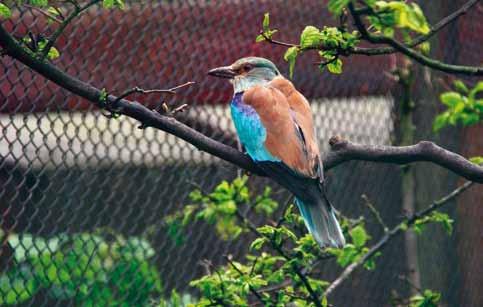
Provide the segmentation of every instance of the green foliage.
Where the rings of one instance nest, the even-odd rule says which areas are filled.
[[[48,41],[46,39],[42,38],[36,42],[36,50],[32,50],[38,54],[38,55],[42,54],[44,50],[47,46]],[[51,47],[48,52],[47,54],[47,58],[51,60],[53,60],[59,57],[60,55],[59,51],[54,47]],[[23,41],[25,45],[30,46],[32,43],[32,38],[28,37],[23,37]]]
[[[45,291],[50,297],[61,300],[74,300],[78,306],[108,306],[116,302],[121,306],[147,306],[151,296],[161,294],[161,282],[157,269],[147,261],[156,253],[148,242],[143,239],[136,237],[125,238],[119,235],[110,240],[106,239],[99,234],[80,233],[82,234],[64,234],[50,238],[46,238],[25,234],[20,235],[10,234],[6,240],[14,250],[15,266],[0,275],[0,306],[17,304],[30,299],[40,290]]]
[[[369,241],[370,237],[365,228],[363,224],[359,224],[350,230],[349,233],[352,242],[345,245],[343,249],[338,249],[332,248],[328,249],[329,253],[333,254],[337,258],[337,262],[340,266],[345,267],[352,263],[359,261],[370,249],[365,244]],[[381,255],[379,252],[374,255],[367,261],[364,263],[364,267],[369,270],[375,269],[375,258]]]
[[[176,227],[182,228],[188,226],[192,220],[197,218],[215,225],[220,221],[237,217],[236,226],[243,231],[251,231],[255,236],[250,245],[249,253],[240,260],[233,260],[231,256],[225,256],[227,263],[222,266],[216,267],[209,262],[205,263],[207,274],[191,282],[191,286],[197,288],[201,296],[194,305],[199,306],[227,305],[246,306],[261,304],[265,306],[313,306],[313,295],[324,306],[330,305],[324,294],[329,284],[314,268],[322,260],[334,257],[341,268],[357,263],[371,251],[368,245],[371,238],[365,227],[363,218],[352,220],[341,216],[341,226],[350,242],[342,249],[330,248],[321,250],[311,234],[306,233],[303,220],[299,214],[295,213],[293,203],[287,206],[278,222],[272,222],[258,227],[239,212],[244,204],[243,213],[247,209],[272,216],[278,206],[270,197],[270,190],[266,190],[262,195],[253,198],[246,185],[247,177],[235,179],[232,183],[223,181],[210,192],[204,192],[199,189],[194,190],[189,197],[194,204],[185,207],[182,214],[170,216],[178,223]],[[433,212],[417,220],[411,227],[422,230],[423,225],[432,222],[441,223],[449,233],[452,229],[452,221],[445,213]],[[439,300],[439,294],[426,290],[422,295],[411,298],[411,306],[435,306]],[[368,270],[374,270],[376,266],[376,258],[380,256],[380,251],[370,255],[361,265]],[[223,222],[217,230],[221,237],[225,237],[232,227],[231,222]],[[179,302],[179,295],[174,294],[170,300],[174,302]],[[408,226],[407,220],[398,226],[406,230]],[[168,306],[175,306],[179,303],[174,303]]]
[[[469,162],[475,163],[473,164],[483,165],[483,156],[476,156],[474,157],[473,157],[469,159],[471,161]]]
[[[415,2],[407,3],[403,1],[375,1],[371,6],[374,11],[373,15],[368,16],[368,18],[374,28],[387,36],[394,36],[394,28],[398,28],[410,30],[418,33],[425,34],[429,33],[430,29],[429,25],[420,7]]]
[[[277,202],[270,198],[271,190],[268,186],[262,194],[254,198],[250,196],[246,183],[248,178],[245,176],[240,178],[236,178],[232,183],[225,181],[221,182],[211,193],[204,193],[197,188],[188,195],[192,203],[183,207],[182,211],[166,216],[164,220],[168,229],[168,233],[173,240],[179,244],[183,243],[183,237],[180,231],[195,220],[201,220],[209,224],[214,225],[217,232],[223,240],[235,239],[242,233],[247,231],[246,227],[240,224],[240,217],[236,215],[238,206],[247,206],[251,207],[258,213],[268,216],[274,212],[278,206]]]
[[[107,92],[105,88],[102,88],[101,91],[99,99],[99,103],[103,106],[105,106],[107,102],[108,93]]]
[[[5,4],[1,3],[0,4],[0,17],[6,18],[10,18],[12,14],[11,11]]]
[[[455,91],[451,91],[441,94],[440,99],[442,103],[447,107],[447,110],[436,117],[433,124],[433,130],[437,132],[444,127],[451,125],[455,125],[459,123],[465,126],[473,125],[483,121],[483,99],[477,97],[483,90],[483,81],[478,82],[470,91],[464,83],[458,80],[454,82]]]
[[[436,307],[440,306],[441,294],[437,292],[433,292],[432,290],[424,290],[422,294],[419,294],[414,296],[410,298],[410,302],[409,306],[412,307]]]
[[[328,3],[328,10],[332,13],[337,16],[341,14],[343,9],[344,8],[349,4],[350,0],[330,0]]]
[[[294,46],[287,49],[284,55],[284,59],[289,63],[289,75],[292,79],[293,76],[296,59],[299,52],[299,48],[295,46]]]
[[[440,223],[444,229],[448,234],[449,235],[452,233],[454,220],[449,217],[448,214],[437,211],[433,211],[430,215],[428,215],[416,220],[413,226],[414,231],[418,234],[422,233],[426,224],[431,223]]]
[[[297,235],[297,230],[303,223],[302,217],[293,212],[294,205],[290,205],[284,210],[283,219],[276,226],[268,224],[256,228],[257,237],[250,243],[250,251],[255,254],[247,254],[243,261],[235,261],[227,257],[228,264],[221,267],[214,267],[208,264],[210,273],[196,280],[191,281],[191,285],[200,291],[201,297],[195,306],[224,305],[249,306],[253,301],[253,291],[259,292],[264,306],[282,306],[292,303],[301,306],[310,305],[309,292],[297,272],[303,268],[309,268],[313,262],[322,256],[322,252],[313,238],[310,234]],[[218,220],[225,220],[228,215],[215,213],[207,215],[201,212],[213,206],[220,206],[219,201],[236,203],[234,210],[240,210],[243,205],[256,212],[271,216],[279,205],[270,198],[271,189],[266,189],[262,194],[254,198],[250,194],[246,184],[246,177],[236,179],[231,183],[223,182],[211,192],[203,192],[197,189],[190,195],[190,199],[195,203],[194,207],[189,207],[188,211],[175,218],[182,227],[187,226],[193,217],[200,216],[202,220],[209,221],[216,225]],[[321,297],[328,283],[318,277],[308,275],[306,281],[316,294]],[[249,228],[249,221],[239,213],[230,211],[228,217],[237,216],[237,226],[246,232]],[[222,238],[226,231],[230,229],[229,223],[223,223],[223,228],[216,228]],[[276,291],[269,291],[270,287],[278,287],[283,283],[290,283]],[[219,210],[213,207],[214,213]],[[189,217],[183,222],[185,216]]]
[[[192,296],[191,295],[186,293],[180,294],[175,290],[172,290],[170,297],[166,298],[162,298],[157,306],[158,307],[176,307],[195,306],[196,304],[196,299]]]
[[[270,29],[270,20],[269,13],[265,13],[264,16],[264,18],[262,24],[262,34],[259,34],[256,38],[256,42],[259,42],[267,40],[267,38],[270,39],[272,38],[273,34],[277,32],[279,30],[273,29],[275,30]]]
[[[103,7],[107,9],[116,8],[124,9],[125,5],[123,0],[103,0],[102,3]]]
[[[29,0],[30,4],[34,6],[43,7],[49,6],[48,5],[48,0]]]

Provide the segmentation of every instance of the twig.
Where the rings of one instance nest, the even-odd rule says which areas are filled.
[[[101,1],[102,0],[92,0],[91,2],[87,3],[84,7],[80,7],[76,4],[74,9],[72,13],[64,20],[53,34],[48,40],[41,54],[40,59],[43,60],[45,59],[49,51],[54,45],[56,41],[60,36],[68,25],[79,15],[90,7],[97,3]]]
[[[120,94],[114,102],[114,104],[134,93],[148,94],[157,93],[175,95],[177,90],[187,86],[193,85],[195,82],[190,81],[188,82],[187,82],[169,89],[152,89],[146,90],[136,86]]]
[[[184,112],[189,106],[188,104],[182,104],[171,111],[171,114],[174,115],[178,113]]]
[[[432,212],[436,210],[455,198],[469,188],[474,182],[467,181],[461,186],[439,200],[435,201],[426,208],[405,219],[390,230],[374,245],[370,248],[368,252],[356,262],[355,262],[350,265],[330,284],[325,293],[327,297],[351,275],[356,269],[362,265],[385,246],[390,240],[413,224],[419,219],[430,214]]]
[[[361,197],[364,201],[365,205],[369,208],[370,212],[372,213],[376,220],[379,224],[385,233],[387,233],[389,229],[388,228],[384,222],[379,212],[370,201],[367,196],[368,195],[362,194]]]
[[[242,277],[245,275],[236,265],[231,259],[231,255],[224,255],[224,257],[227,261],[240,275]],[[265,303],[263,299],[259,293],[250,285],[249,284],[249,289],[252,294],[263,304]]]
[[[285,220],[285,215],[287,211],[290,206],[291,203],[293,202],[294,196],[293,194],[290,194],[288,198],[286,200],[283,207],[282,214],[276,225],[277,228],[280,227]]]
[[[58,23],[62,23],[63,21],[64,20],[59,19],[54,15],[38,7],[29,5],[30,4],[24,4],[24,6],[45,16],[54,21]]]
[[[261,30],[260,35],[262,35],[265,39],[266,41],[272,44],[277,45],[283,46],[286,47],[297,47],[300,45],[296,44],[288,43],[276,40],[273,39],[265,35],[266,34],[262,31]]]
[[[384,44],[392,46],[396,50],[422,64],[433,69],[448,73],[456,74],[475,75],[483,75],[483,67],[479,67],[455,65],[444,63],[425,56],[413,49],[390,37],[371,34],[366,28],[359,15],[350,1],[348,7],[351,14],[354,20],[355,26],[360,33],[362,38],[374,44]]]

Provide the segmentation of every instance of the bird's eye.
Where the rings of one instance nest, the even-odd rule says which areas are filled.
[[[243,66],[243,70],[246,71],[248,71],[252,69],[252,66],[248,64],[247,64]]]

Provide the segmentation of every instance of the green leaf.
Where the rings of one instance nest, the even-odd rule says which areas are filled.
[[[51,47],[47,54],[47,58],[51,60],[58,58],[60,55],[59,51],[54,47]],[[38,41],[38,45],[39,51],[43,51],[47,44],[47,40],[43,40],[39,42]]]
[[[270,18],[269,13],[265,13],[264,16],[262,24],[263,31],[265,32],[269,30],[270,20]]]
[[[264,36],[261,34],[257,36],[255,42],[261,42],[266,40]]]
[[[103,2],[102,3],[104,8],[109,9],[115,7],[122,9],[124,9],[124,0],[103,0]]]
[[[251,244],[249,249],[252,250],[257,250],[261,249],[262,245],[266,243],[267,239],[265,237],[261,237],[254,240]]]
[[[479,92],[483,91],[483,81],[479,81],[473,89],[469,92],[468,97],[469,99],[474,100]]]
[[[288,48],[284,55],[284,59],[289,63],[289,73],[291,79],[293,76],[294,68],[297,56],[299,52],[299,48],[295,46],[293,47]]]
[[[412,6],[407,9],[407,27],[416,32],[423,33],[421,34],[426,34],[430,32],[429,24],[428,24],[423,12],[422,11],[418,4],[414,3],[409,4]]]
[[[2,3],[0,3],[0,17],[9,18],[12,16],[11,10],[4,4]]]
[[[48,51],[47,57],[51,60],[58,58],[60,55],[59,51],[54,47],[50,47],[52,48]]]
[[[427,55],[431,54],[430,53],[431,46],[429,42],[426,41],[426,42],[421,43],[418,47],[422,54]]]
[[[465,84],[460,80],[455,80],[453,83],[454,88],[459,92],[462,94],[468,94],[469,90]]]
[[[337,16],[341,14],[344,7],[346,7],[350,1],[351,0],[330,0],[328,4],[328,10]]]
[[[433,123],[433,131],[436,132],[437,132],[444,127],[448,125],[449,118],[450,114],[448,112],[444,112],[444,113],[437,115]]]
[[[349,231],[349,233],[355,246],[361,248],[359,247],[363,247],[369,238],[369,236],[366,231],[364,227],[365,226],[359,225]]]
[[[57,9],[54,7],[50,6],[47,10],[48,13],[55,16],[59,16],[59,10],[61,9]]]
[[[338,58],[336,60],[331,62],[327,64],[328,71],[334,74],[341,74],[342,72],[342,65],[343,65],[342,61]]]
[[[442,94],[441,93],[440,98],[441,102],[449,107],[455,107],[458,103],[462,101],[463,99],[462,95],[456,92],[446,92]]]
[[[114,0],[103,0],[102,4],[104,8],[108,9],[113,7],[114,5]]]
[[[474,156],[476,157],[472,157],[468,160],[471,162],[475,164],[482,165],[483,163],[483,156]]]
[[[319,29],[313,26],[306,26],[302,33],[301,32],[300,43],[300,47],[303,49],[311,48],[315,48],[319,46],[322,42],[323,36]]]
[[[30,4],[34,6],[43,7],[48,5],[48,0],[30,0]]]

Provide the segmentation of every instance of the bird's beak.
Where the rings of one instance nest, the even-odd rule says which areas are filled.
[[[235,77],[236,75],[235,71],[233,70],[231,66],[222,66],[224,67],[219,67],[211,70],[208,72],[208,76],[209,75],[222,78],[226,78],[231,79]]]

